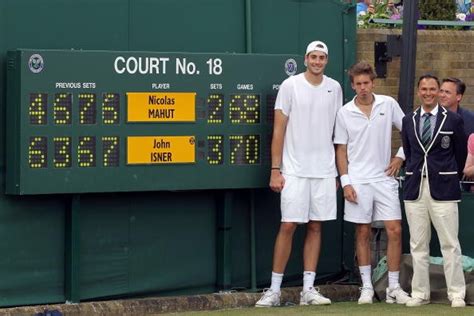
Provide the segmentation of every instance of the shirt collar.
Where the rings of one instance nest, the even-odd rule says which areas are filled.
[[[430,113],[434,116],[436,116],[438,112],[439,108],[438,103],[433,109],[433,110],[428,113]],[[420,106],[420,116],[423,116],[426,112],[426,110],[425,112],[422,106]]]
[[[354,96],[351,102],[347,105],[347,109],[354,112],[361,112],[361,111],[356,104],[355,99],[356,101],[357,96],[358,95]],[[383,103],[383,101],[377,94],[373,94],[374,99],[372,111],[377,105]]]

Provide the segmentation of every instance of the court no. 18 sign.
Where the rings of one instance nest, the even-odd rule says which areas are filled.
[[[267,187],[268,179],[274,102],[280,83],[295,72],[302,58],[298,56],[278,55],[211,54],[38,50],[16,50],[8,53],[7,120],[7,165],[6,192],[10,194],[32,194],[211,189]]]

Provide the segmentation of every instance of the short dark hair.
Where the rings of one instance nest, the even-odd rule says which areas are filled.
[[[439,88],[440,84],[440,82],[438,78],[438,77],[435,76],[435,75],[427,73],[428,74],[425,74],[419,77],[419,78],[418,82],[417,87],[419,87],[421,81],[425,79],[432,79],[436,81]]]
[[[351,66],[348,72],[350,79],[351,83],[352,83],[355,76],[362,75],[369,75],[372,81],[376,78],[376,74],[373,68],[368,62],[362,61]]]
[[[443,83],[448,82],[454,83],[456,86],[456,90],[457,94],[464,95],[466,89],[466,85],[461,79],[453,77],[447,77],[449,78],[444,78],[442,81]]]

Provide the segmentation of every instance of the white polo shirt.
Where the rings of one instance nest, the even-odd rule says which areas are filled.
[[[310,84],[302,73],[288,78],[281,84],[275,105],[275,110],[281,110],[288,119],[284,140],[282,158],[281,173],[308,178],[328,178],[337,176],[333,138],[335,119],[338,111],[342,106],[343,101],[340,83],[324,75],[322,82],[317,86]]]
[[[388,166],[391,160],[391,150],[392,124],[401,131],[404,114],[399,105],[392,97],[374,94],[374,102],[371,113],[369,118],[355,105],[355,98],[342,107],[337,114],[334,144],[347,144],[348,168],[348,174],[352,183],[371,183],[385,180],[391,178],[385,174],[385,170]],[[404,159],[403,151],[399,150],[397,156]]]

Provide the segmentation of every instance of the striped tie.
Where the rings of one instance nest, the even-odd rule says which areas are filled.
[[[422,133],[422,143],[425,148],[427,148],[431,140],[431,121],[430,117],[433,115],[430,113],[426,113],[422,115],[424,119]]]

